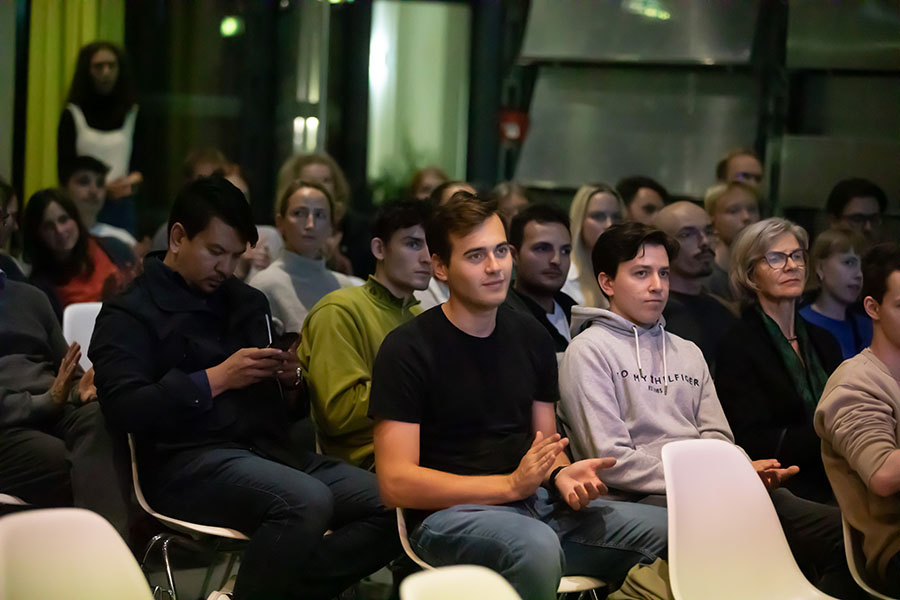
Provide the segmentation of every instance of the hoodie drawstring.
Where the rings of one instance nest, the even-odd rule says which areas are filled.
[[[642,365],[640,355],[639,336],[637,328],[635,326],[631,326],[633,331],[635,340],[635,353],[638,366],[639,370],[639,375],[643,378]]]
[[[666,353],[665,331],[663,325],[659,324],[662,337],[662,358],[664,374],[663,380],[664,382],[664,395],[667,395],[667,385],[668,375]],[[634,334],[635,344],[635,355],[638,366],[640,376],[643,377],[642,366],[640,355],[640,349],[639,336],[637,328],[638,327],[632,326],[632,330]]]

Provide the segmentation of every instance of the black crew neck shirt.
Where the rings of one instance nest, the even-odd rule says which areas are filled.
[[[554,403],[558,400],[558,374],[553,342],[549,335],[533,318],[502,305],[498,308],[495,330],[485,338],[470,336],[452,324],[438,305],[389,333],[381,346],[374,364],[369,413],[372,418],[420,424],[420,466],[463,475],[507,474],[514,471],[533,441],[532,409],[534,401]]]

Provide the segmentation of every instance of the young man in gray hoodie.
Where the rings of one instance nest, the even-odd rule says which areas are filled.
[[[665,484],[661,456],[662,447],[673,440],[707,438],[735,442],[701,351],[695,344],[666,331],[662,313],[669,294],[669,262],[678,253],[678,243],[658,229],[634,222],[613,226],[600,236],[592,252],[592,262],[599,286],[611,305],[609,310],[575,306],[572,317],[586,319],[591,325],[571,341],[559,369],[561,399],[557,409],[570,441],[575,460],[610,455],[617,463],[603,472],[610,491],[646,503],[665,506]],[[853,598],[857,588],[850,577],[843,556],[839,510],[798,498],[779,485],[800,470],[795,465],[784,469],[775,458],[751,462],[768,489],[798,563],[818,587],[840,598]]]

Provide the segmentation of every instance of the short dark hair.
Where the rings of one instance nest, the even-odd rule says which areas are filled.
[[[602,272],[614,278],[621,263],[629,261],[636,257],[644,245],[649,244],[663,245],[670,260],[674,259],[678,252],[679,246],[677,241],[659,229],[637,222],[626,222],[619,224],[613,225],[600,235],[592,250],[591,255],[595,278]]]
[[[882,303],[887,287],[887,282],[891,274],[900,270],[900,245],[893,242],[887,242],[872,247],[864,256],[862,261],[863,281],[861,295],[863,299],[870,296],[878,303]]]
[[[887,197],[884,191],[877,185],[871,181],[863,178],[848,178],[837,183],[832,189],[828,196],[826,204],[826,212],[834,218],[840,218],[846,206],[853,198],[862,197],[872,197],[876,199],[881,213],[885,213],[887,202]]]
[[[754,158],[761,164],[760,156],[752,149],[747,147],[738,147],[727,152],[717,163],[715,171],[717,181],[721,182],[725,182],[727,177],[727,172],[730,161],[734,158],[740,156],[749,156]]]
[[[430,206],[426,203],[419,200],[400,200],[383,204],[378,210],[372,228],[372,239],[379,238],[387,244],[395,232],[418,225],[426,226],[431,212]]]
[[[616,184],[616,188],[626,205],[630,205],[641,188],[647,188],[652,190],[659,194],[666,205],[669,201],[669,196],[668,192],[663,186],[653,179],[645,176],[637,175],[623,178]]]
[[[467,185],[465,181],[457,180],[447,180],[434,188],[428,198],[429,204],[434,208],[438,207],[441,203],[441,199],[445,191],[452,186]]]
[[[258,234],[251,209],[243,193],[229,181],[219,174],[190,181],[179,191],[170,214],[167,230],[170,234],[175,223],[180,223],[184,228],[188,238],[191,239],[206,228],[215,216],[236,230],[245,242],[255,245],[258,240]]]
[[[78,156],[59,167],[60,180],[59,182],[61,186],[67,186],[69,181],[76,172],[83,171],[88,171],[100,175],[107,175],[110,169],[107,165],[98,159],[92,156]]]
[[[570,222],[567,214],[560,209],[554,206],[546,204],[534,204],[528,206],[522,210],[511,220],[508,237],[510,244],[518,250],[521,246],[524,239],[524,230],[528,223],[533,221],[541,224],[552,223],[559,223],[569,230],[570,226]]]
[[[426,229],[426,235],[427,243],[432,254],[438,256],[444,264],[449,264],[452,251],[450,239],[451,234],[466,236],[492,216],[497,214],[497,201],[483,199],[462,189],[454,193],[446,204],[436,207]]]

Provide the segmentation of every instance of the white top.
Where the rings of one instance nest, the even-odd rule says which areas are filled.
[[[554,313],[547,313],[547,317],[550,322],[567,341],[571,341],[571,334],[569,328],[569,324],[564,311],[558,303],[554,301]]]
[[[580,273],[578,268],[574,262],[572,262],[568,273],[566,282],[561,289],[561,291],[569,296],[579,305],[585,305],[585,297],[581,290],[580,284],[578,280]]]
[[[127,230],[104,223],[97,222],[90,230],[90,234],[99,237],[109,237],[118,239],[132,248],[137,244],[136,240]]]
[[[106,131],[90,128],[82,111],[77,105],[69,103],[66,107],[72,115],[75,126],[76,140],[76,155],[81,156],[91,156],[102,162],[110,169],[106,176],[109,181],[128,175],[132,152],[133,135],[138,108],[136,104],[129,110],[121,129]]]

